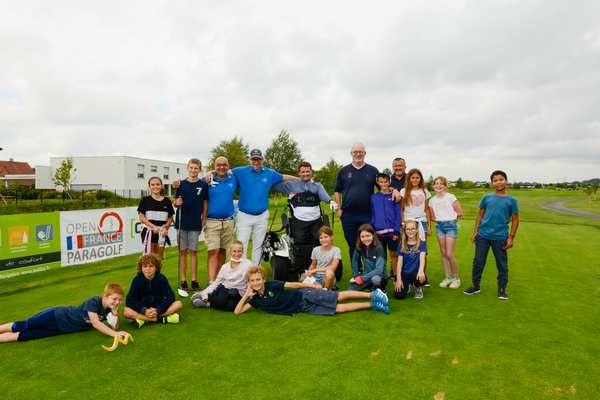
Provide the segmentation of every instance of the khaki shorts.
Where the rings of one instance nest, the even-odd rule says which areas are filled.
[[[233,239],[235,224],[234,219],[220,220],[207,218],[204,230],[205,239],[205,243],[208,251],[220,249],[228,249]]]

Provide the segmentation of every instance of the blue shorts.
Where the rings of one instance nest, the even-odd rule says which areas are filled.
[[[436,221],[436,232],[437,236],[446,236],[451,237],[456,239],[458,235],[458,227],[457,220],[452,220],[448,221]]]
[[[400,243],[400,239],[393,240],[391,236],[379,236],[378,234],[378,239],[380,242],[384,250],[396,251],[397,251],[398,247]],[[387,251],[386,252],[387,255]]]
[[[25,341],[47,337],[59,335],[63,333],[58,327],[55,315],[55,309],[51,308],[41,312],[31,317],[24,321],[17,321],[12,324],[12,332],[19,332],[18,341]]]
[[[306,288],[302,289],[299,289],[302,293],[301,311],[304,312],[317,315],[335,315],[338,299],[338,292],[320,289]]]

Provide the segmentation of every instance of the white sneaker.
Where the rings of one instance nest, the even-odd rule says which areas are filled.
[[[416,287],[415,285],[414,290],[414,298],[417,299],[422,299],[423,297],[423,292],[421,287]]]
[[[461,284],[461,282],[460,278],[456,277],[458,278],[453,278],[452,281],[448,287],[454,289],[460,288]]]
[[[440,282],[439,287],[443,288],[447,288],[453,282],[453,278],[447,277],[446,277]]]

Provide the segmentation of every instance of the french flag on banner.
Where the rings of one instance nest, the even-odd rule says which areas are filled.
[[[83,246],[83,240],[82,235],[79,235],[75,236],[67,236],[66,240],[67,244],[67,250],[71,250],[84,247]],[[73,242],[75,241],[76,243]]]

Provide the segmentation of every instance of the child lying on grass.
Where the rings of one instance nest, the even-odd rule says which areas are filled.
[[[26,341],[68,333],[83,331],[93,328],[111,337],[121,336],[125,337],[129,334],[124,331],[118,331],[118,310],[123,298],[124,291],[120,285],[111,282],[104,289],[102,297],[94,296],[88,299],[79,306],[55,307],[45,310],[23,321],[12,322],[0,325],[0,342]],[[112,314],[114,324],[112,329],[103,323],[109,314]]]
[[[299,312],[305,312],[318,315],[334,315],[340,313],[367,309],[371,309],[389,314],[388,297],[379,289],[372,292],[344,291],[338,292],[323,290],[319,284],[307,284],[299,282],[265,281],[265,271],[260,267],[252,267],[248,269],[247,276],[249,288],[235,308],[234,313],[239,315],[253,308],[259,308],[266,312],[275,314],[292,315]],[[349,299],[370,299],[368,302],[339,303]],[[298,290],[284,290],[285,288]]]

